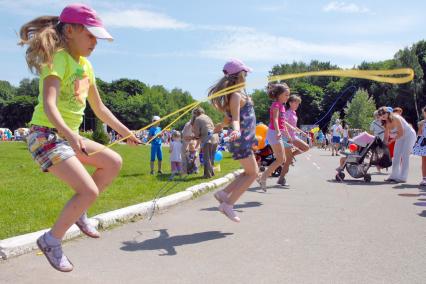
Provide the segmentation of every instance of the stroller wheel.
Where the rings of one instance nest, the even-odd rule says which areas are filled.
[[[371,175],[370,174],[366,174],[364,177],[364,181],[367,182],[371,182]]]
[[[260,166],[259,169],[262,173],[263,172],[265,171],[265,167],[264,166]]]
[[[340,182],[344,180],[345,176],[346,175],[342,172],[338,172],[335,177],[336,181]]]

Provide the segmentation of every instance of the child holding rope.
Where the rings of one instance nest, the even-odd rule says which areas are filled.
[[[274,171],[286,161],[285,149],[291,150],[292,139],[287,130],[285,118],[285,105],[290,95],[290,89],[287,84],[284,83],[280,84],[270,84],[268,87],[268,95],[273,101],[273,102],[270,108],[270,121],[266,139],[267,139],[273,150],[275,160],[262,174],[258,181],[262,190],[266,192],[266,180]],[[278,183],[281,184],[282,180],[278,180]]]
[[[240,222],[240,219],[233,210],[233,206],[253,182],[256,178],[258,174],[258,167],[252,150],[252,146],[256,141],[255,135],[256,119],[253,104],[251,99],[244,90],[237,90],[229,94],[211,99],[213,106],[220,111],[225,114],[225,118],[224,123],[216,126],[215,132],[219,131],[226,125],[230,123],[233,129],[229,136],[230,141],[229,146],[229,150],[232,154],[233,159],[239,161],[245,172],[238,177],[223,190],[216,192],[214,196],[220,202],[219,210],[234,222]],[[251,68],[247,67],[244,63],[236,59],[232,59],[225,64],[223,70],[225,76],[221,79],[213,86],[209,89],[209,97],[224,89],[245,82],[247,73],[251,71]]]
[[[285,148],[285,152],[286,158],[279,178],[277,183],[282,185],[286,185],[286,181],[285,177],[289,170],[289,166],[293,160],[294,156],[298,155],[309,150],[309,145],[300,139],[296,135],[296,131],[298,131],[297,124],[297,120],[298,120],[296,112],[299,106],[302,101],[300,97],[296,95],[291,95],[288,101],[289,109],[285,113],[285,117],[287,125],[288,132],[295,147],[297,151],[293,151],[292,148]]]
[[[43,171],[51,173],[66,183],[74,190],[75,194],[66,205],[51,230],[38,238],[37,245],[54,268],[65,273],[73,270],[73,265],[63,252],[61,242],[67,230],[75,223],[83,233],[93,238],[98,238],[99,234],[95,227],[90,224],[86,213],[88,208],[94,203],[98,196],[117,176],[122,166],[122,158],[115,152],[95,142],[80,136],[78,131],[82,120],[87,100],[96,115],[118,133],[129,137],[126,141],[130,144],[140,143],[133,133],[118,120],[103,103],[98,92],[92,66],[87,59],[95,49],[98,39],[112,39],[93,9],[81,4],[73,4],[64,8],[60,16],[43,16],[26,23],[20,30],[21,45],[28,45],[26,60],[30,70],[40,76],[38,103],[32,116],[30,132],[27,139],[30,152]],[[90,165],[96,168],[91,177],[83,165]],[[94,152],[104,150],[90,157],[87,152]]]

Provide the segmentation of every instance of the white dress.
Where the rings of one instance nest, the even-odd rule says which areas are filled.
[[[388,178],[402,182],[406,182],[407,180],[409,169],[409,157],[412,152],[415,142],[416,138],[416,134],[414,130],[407,122],[402,116],[396,116],[399,118],[402,125],[403,132],[403,136],[397,139],[395,143],[394,154],[391,174]]]
[[[426,120],[423,124],[423,132],[422,136],[419,136],[415,145],[414,144],[413,153],[415,155],[422,156],[426,156]],[[423,147],[422,145],[423,143]]]

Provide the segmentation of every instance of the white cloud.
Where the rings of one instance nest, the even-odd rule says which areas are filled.
[[[307,42],[287,37],[277,36],[265,33],[253,32],[251,33],[237,33],[224,36],[221,40],[211,44],[209,48],[201,51],[200,55],[204,57],[219,59],[236,57],[244,60],[259,61],[283,62],[284,61],[290,62],[296,60],[308,61],[312,59],[316,59],[345,62],[349,64],[362,62],[363,60],[372,61],[382,60],[392,58],[399,47],[393,44],[385,43],[375,44],[377,43],[357,42],[344,44],[334,43],[323,43],[325,44]]]
[[[328,12],[334,12],[353,13],[369,13],[370,11],[368,8],[359,6],[357,4],[351,3],[342,2],[336,1],[334,1],[327,4],[327,5],[323,7],[323,11]]]
[[[189,24],[176,20],[164,14],[149,11],[140,9],[135,10],[115,11],[111,11],[100,13],[100,16],[106,25],[112,27],[126,27],[144,29],[181,29],[188,28]]]

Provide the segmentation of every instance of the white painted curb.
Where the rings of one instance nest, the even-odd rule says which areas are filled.
[[[240,169],[221,178],[208,182],[192,186],[183,191],[161,198],[156,203],[155,212],[161,212],[178,204],[182,203],[213,189],[220,187],[232,181],[245,171]],[[138,218],[146,218],[151,214],[153,207],[153,201],[149,201],[97,215],[91,218],[90,221],[95,227],[104,229],[116,224],[123,223],[130,220]],[[36,239],[50,229],[45,229],[39,231],[2,240],[0,240],[0,261],[27,253],[37,249]],[[77,226],[73,225],[65,235],[64,240],[69,240],[77,237],[82,234]]]

